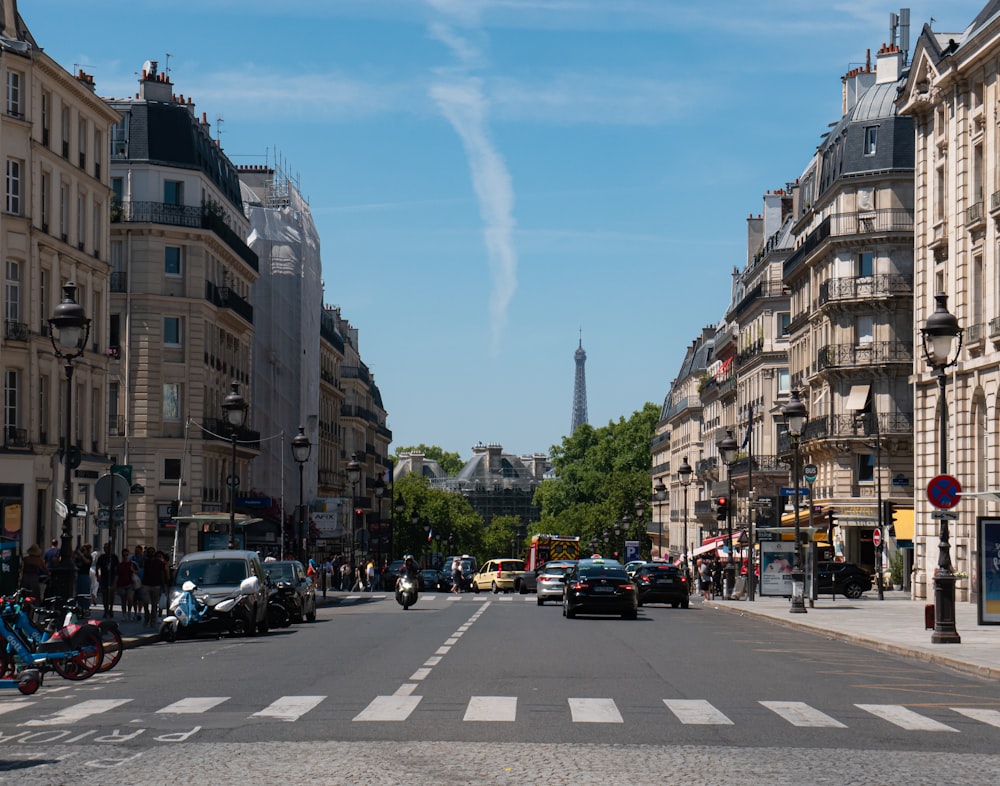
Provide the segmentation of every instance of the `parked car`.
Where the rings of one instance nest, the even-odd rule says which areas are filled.
[[[191,581],[198,587],[199,597],[206,596],[208,605],[212,607],[239,592],[243,580],[254,576],[258,579],[256,592],[247,598],[245,605],[247,610],[246,631],[248,635],[268,632],[267,601],[270,588],[270,582],[258,555],[255,551],[233,550],[191,552],[182,557],[175,570],[169,599],[171,603],[183,591],[182,587],[186,581]]]
[[[316,586],[314,580],[308,576],[302,563],[296,560],[264,562],[264,568],[266,573],[275,585],[284,583],[290,586],[293,592],[288,596],[293,604],[289,611],[292,622],[300,623],[305,619],[312,623],[316,618]]]
[[[484,589],[488,589],[495,593],[513,591],[516,578],[524,573],[524,563],[522,559],[506,558],[489,560],[472,578],[472,590],[477,593]]]
[[[869,572],[855,564],[842,562],[818,562],[817,567],[817,593],[822,594],[838,593],[853,599],[860,598],[863,593],[872,589],[872,579]]]
[[[478,569],[476,558],[469,555],[463,555],[459,556],[450,556],[443,562],[441,570],[446,585],[446,590],[450,591],[455,581],[453,574],[452,566],[455,559],[459,560],[460,571],[459,582],[461,591],[466,591],[471,589],[471,584],[472,578]]]
[[[637,590],[637,600],[639,607],[646,603],[669,603],[674,608],[689,608],[690,586],[684,574],[677,566],[664,562],[651,562],[639,566],[635,575]]]
[[[625,564],[625,569],[630,578],[634,580],[640,567],[648,563],[643,560],[634,560]]]
[[[561,601],[564,593],[564,579],[566,575],[576,564],[575,560],[560,561],[556,560],[544,564],[535,571],[536,579],[537,605],[543,605],[548,600],[557,600]]]
[[[442,589],[442,577],[439,570],[431,568],[420,570],[418,577],[419,591],[438,591]]]
[[[602,558],[581,559],[565,577],[563,604],[563,616],[573,619],[578,613],[589,614],[620,614],[623,619],[636,619],[638,605],[636,588],[622,565],[615,560],[606,560]]]

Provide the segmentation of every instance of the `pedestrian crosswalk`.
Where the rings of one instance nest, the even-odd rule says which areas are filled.
[[[938,707],[933,716],[903,705],[858,703],[824,711],[801,701],[763,700],[753,705],[767,710],[790,727],[818,729],[845,729],[872,718],[909,732],[956,733],[964,723],[1000,728],[1000,710],[977,707]],[[133,699],[84,699],[49,711],[50,705],[36,699],[20,698],[0,703],[0,737],[5,727],[63,727],[95,720],[122,707],[129,713],[189,719],[225,711],[233,696],[188,696],[152,710],[141,711]],[[350,717],[357,723],[398,723],[425,709],[439,723],[449,711],[455,721],[509,723],[525,719],[540,709],[538,704],[525,704],[515,696],[470,696],[460,710],[450,701],[445,709],[415,693],[416,685],[408,683],[391,695],[379,695]],[[724,711],[705,699],[662,698],[664,724],[672,721],[685,726],[729,726],[760,723],[761,715],[746,706]],[[563,718],[571,724],[626,724],[633,717],[644,722],[649,719],[650,707],[622,706],[612,697],[571,697],[563,700]],[[247,719],[296,722],[329,701],[337,712],[346,709],[337,698],[321,695],[285,695],[254,711],[241,709]],[[560,708],[547,705],[543,707],[548,720]]]

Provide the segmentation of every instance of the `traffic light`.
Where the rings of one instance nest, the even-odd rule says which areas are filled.
[[[896,511],[896,506],[894,502],[887,500],[883,502],[883,515],[882,522],[888,536],[895,537]]]
[[[179,500],[172,500],[169,504],[168,508],[168,512],[170,517],[176,517],[179,513],[181,504]]]
[[[723,521],[728,519],[729,503],[729,499],[725,496],[720,496],[715,499],[716,507],[716,516],[718,521]]]

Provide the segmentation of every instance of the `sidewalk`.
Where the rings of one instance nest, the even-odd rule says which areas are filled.
[[[790,603],[788,598],[760,597],[753,601],[730,601],[716,600],[703,603],[704,608],[768,618],[781,624],[811,629],[828,636],[886,652],[946,666],[965,672],[992,679],[1000,678],[1000,625],[977,625],[977,606],[966,602],[956,603],[956,628],[961,638],[961,643],[933,644],[930,639],[933,631],[924,629],[924,611],[927,601],[910,599],[908,594],[887,590],[884,601],[879,601],[874,589],[859,600],[850,600],[838,595],[834,601],[829,595],[820,596],[805,614],[789,613]]]

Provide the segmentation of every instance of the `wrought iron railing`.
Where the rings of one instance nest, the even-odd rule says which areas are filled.
[[[909,275],[893,274],[880,274],[865,277],[834,278],[822,282],[819,291],[818,304],[822,305],[828,302],[890,297],[898,295],[913,295],[913,277]]]
[[[26,323],[10,320],[5,320],[5,335],[8,340],[27,341],[29,337],[28,327]]]
[[[842,344],[830,345],[820,348],[817,355],[817,370],[854,366],[869,366],[890,363],[913,363],[913,349],[911,344],[894,341],[883,341],[860,344]]]

